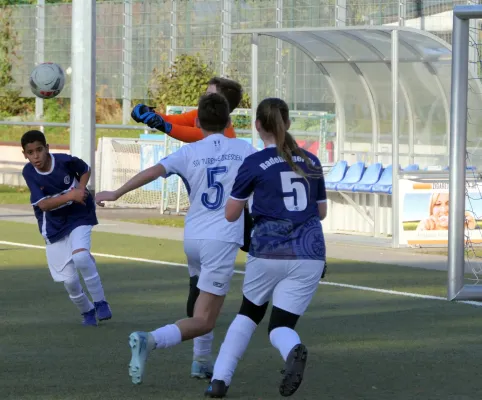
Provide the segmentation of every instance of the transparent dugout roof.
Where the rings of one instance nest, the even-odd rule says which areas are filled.
[[[405,128],[399,130],[400,142],[408,144],[398,150],[411,160],[416,162],[417,153],[422,154],[432,153],[438,156],[437,163],[448,162],[448,155],[451,46],[440,38],[425,31],[409,28],[393,26],[371,26],[366,27],[308,28],[250,29],[232,30],[232,34],[256,34],[268,36],[290,43],[305,53],[320,67],[320,71],[329,81],[336,103],[338,130],[337,135],[342,137],[339,146],[342,152],[348,150],[350,138],[357,135],[357,125],[360,133],[369,133],[372,139],[368,141],[375,159],[380,150],[379,145],[383,135],[392,134],[386,130],[387,123],[391,118],[391,104],[393,86],[391,80],[392,31],[398,31],[398,50],[399,72],[401,123]],[[368,120],[372,123],[360,125],[360,112],[356,113],[356,105],[362,99],[367,99]],[[420,160],[422,164],[430,164],[436,161],[425,161]],[[365,132],[367,126],[371,126],[371,132]]]

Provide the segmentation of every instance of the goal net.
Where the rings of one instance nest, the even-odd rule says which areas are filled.
[[[141,138],[116,138],[104,137],[99,140],[96,161],[97,166],[96,185],[98,191],[113,190],[118,188],[142,170],[152,166],[164,157],[179,149],[184,143],[165,135],[146,134]],[[127,194],[114,202],[107,202],[105,207],[130,208],[146,208],[159,209],[161,213],[178,214],[187,212],[189,205],[189,199],[184,183],[176,174],[166,179],[159,179]],[[289,117],[293,120],[294,130],[291,130],[300,146],[318,155],[322,162],[328,163],[332,157],[333,147],[326,144],[331,140],[330,131],[334,132],[333,126],[335,122],[334,115],[325,112],[305,111],[293,111]],[[233,123],[238,137],[251,141],[251,109],[235,109],[232,114]],[[195,109],[195,107],[167,106],[167,114],[176,114]],[[257,147],[262,149],[262,144],[258,142]]]

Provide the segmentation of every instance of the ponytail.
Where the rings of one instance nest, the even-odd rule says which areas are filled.
[[[275,140],[278,153],[288,164],[293,171],[305,179],[308,177],[319,178],[323,176],[322,168],[318,166],[314,165],[314,163],[298,145],[291,134],[287,130],[287,126],[289,119],[289,110],[287,105],[283,100],[274,98],[269,98],[262,101],[259,105],[257,111],[257,119],[260,120],[262,126],[266,131],[271,133]],[[293,159],[294,155],[302,158],[310,172],[305,172]]]

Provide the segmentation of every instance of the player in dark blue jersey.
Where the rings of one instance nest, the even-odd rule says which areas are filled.
[[[326,217],[326,193],[320,161],[312,154],[299,148],[288,130],[290,126],[288,105],[281,99],[267,98],[259,104],[256,114],[256,126],[266,148],[247,157],[238,172],[225,213],[228,221],[235,221],[240,217],[246,201],[252,197],[251,212],[254,223],[243,288],[243,301],[239,312],[229,328],[215,364],[212,380],[205,394],[213,398],[225,397],[237,364],[244,353],[252,335],[265,314],[270,298],[274,301],[268,330],[271,342],[280,352],[285,364],[279,391],[282,396],[290,396],[297,390],[302,380],[307,357],[307,350],[294,329],[299,318],[306,310],[315,292],[325,267],[325,244],[320,221]]]
[[[92,227],[98,223],[96,215],[94,199],[86,188],[91,173],[90,168],[82,159],[65,154],[51,154],[43,132],[32,130],[23,135],[21,141],[24,156],[30,162],[23,168],[23,176],[31,192],[31,201],[40,231],[46,243],[46,252],[49,269],[54,282],[63,282],[71,300],[78,308],[83,317],[83,324],[89,326],[97,326],[97,320],[106,320],[112,317],[109,305],[105,299],[103,288],[94,259],[90,252]],[[93,304],[83,291],[79,277],[78,270],[82,275],[86,286],[93,300]]]

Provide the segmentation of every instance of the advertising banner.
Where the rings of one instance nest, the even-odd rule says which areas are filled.
[[[400,198],[400,225],[399,229],[400,239],[400,244],[415,245],[437,245],[446,246],[448,242],[449,188],[449,180],[441,180],[429,182],[425,181],[421,182],[401,179],[399,188]],[[482,243],[482,184],[475,183],[468,183],[465,205],[465,220],[466,234],[473,243]]]

